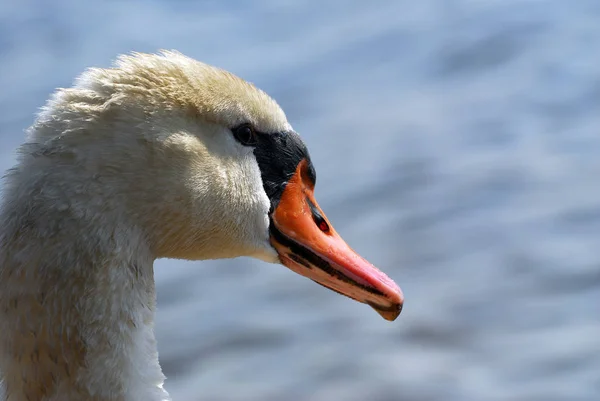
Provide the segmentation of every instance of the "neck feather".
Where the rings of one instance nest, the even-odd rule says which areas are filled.
[[[87,224],[85,216],[62,215],[46,208],[44,203],[11,201],[10,195],[5,201],[0,216],[0,226],[4,227],[0,235],[0,369],[5,395],[0,388],[0,401],[50,401],[93,400],[98,401],[167,400],[169,395],[161,388],[164,379],[159,364],[153,328],[155,297],[152,256],[139,232],[115,218],[112,224],[106,216],[101,225],[92,218]]]

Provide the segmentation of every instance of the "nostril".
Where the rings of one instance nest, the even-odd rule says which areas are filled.
[[[329,232],[330,228],[328,224],[324,218],[316,207],[308,197],[307,196],[306,200],[311,210],[312,216],[316,224],[322,232],[327,233]]]
[[[328,232],[329,231],[329,227],[327,223],[323,220],[317,223],[320,230],[324,232]]]

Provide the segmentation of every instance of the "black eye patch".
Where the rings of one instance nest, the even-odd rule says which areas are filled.
[[[291,131],[289,132],[280,132],[269,134],[257,133],[256,137],[257,141],[254,150],[254,154],[257,160],[261,173],[264,188],[267,195],[271,201],[271,208],[274,209],[278,204],[282,194],[288,182],[294,175],[298,165],[302,160],[306,159],[308,166],[308,171],[307,175],[314,185],[316,178],[316,174],[311,162],[309,154],[305,144],[297,133]]]

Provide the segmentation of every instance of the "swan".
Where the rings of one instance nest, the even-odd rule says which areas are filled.
[[[282,265],[330,289],[374,308],[384,319],[393,320],[400,314],[404,299],[399,286],[352,250],[334,229],[314,198],[316,173],[306,147],[276,102],[260,89],[228,72],[205,64],[172,50],[151,54],[134,53],[120,56],[111,68],[86,70],[69,89],[59,89],[48,101],[29,130],[24,144],[19,147],[16,165],[6,173],[0,209],[0,371],[4,395],[0,399],[8,401],[139,401],[170,400],[159,363],[153,328],[155,305],[154,259],[161,258],[200,260],[247,256]]]

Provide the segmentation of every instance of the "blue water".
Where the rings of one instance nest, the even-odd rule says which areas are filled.
[[[394,324],[383,320],[370,309],[325,290],[281,267],[247,259],[197,263],[164,260],[157,263],[158,302],[157,337],[168,388],[175,400],[458,401],[569,401],[600,400],[600,1],[502,0],[339,1],[298,2],[279,0],[219,2],[168,1],[0,1],[0,169],[10,167],[24,131],[54,88],[69,86],[75,76],[88,66],[108,66],[118,53],[168,48],[225,68],[253,82],[277,99],[307,143],[318,171],[317,199],[340,233],[358,251],[393,277],[403,288],[406,299],[405,311]]]

